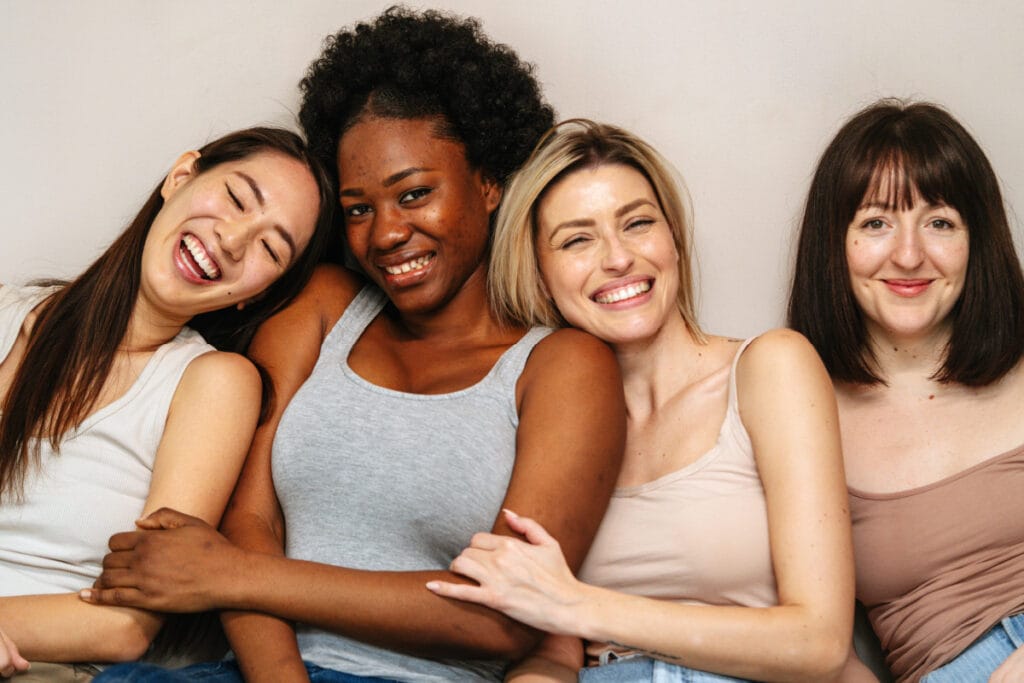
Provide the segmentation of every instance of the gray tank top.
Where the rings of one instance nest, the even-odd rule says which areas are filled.
[[[288,557],[358,569],[388,571],[445,569],[476,532],[491,528],[504,498],[515,459],[518,421],[515,396],[516,383],[531,351],[552,330],[535,327],[508,349],[480,382],[465,389],[444,395],[410,394],[379,387],[359,377],[347,364],[350,349],[387,302],[381,290],[368,286],[359,293],[325,339],[313,372],[291,401],[282,418],[274,441],[272,468],[275,488],[286,519]],[[376,676],[403,681],[498,681],[506,663],[493,661],[430,660],[401,654],[300,624],[296,630],[303,659],[320,666],[361,676]]]

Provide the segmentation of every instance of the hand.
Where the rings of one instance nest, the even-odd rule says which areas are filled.
[[[504,510],[509,527],[524,536],[528,542],[490,533],[479,533],[474,536],[470,546],[451,562],[450,570],[478,582],[478,586],[439,581],[427,582],[426,587],[438,595],[481,604],[504,613],[514,619],[547,632],[573,635],[571,608],[582,601],[582,584],[576,580],[566,563],[558,543],[542,526],[533,520]]]
[[[22,657],[13,641],[0,629],[0,677],[5,678],[9,678],[13,676],[17,673],[25,671],[29,669],[29,662]]]
[[[989,683],[1012,683],[1018,681],[1024,680],[1024,646],[1014,651],[992,674],[989,679]]]
[[[103,559],[103,569],[93,588],[80,591],[80,597],[90,603],[134,607],[167,612],[198,612],[225,606],[223,597],[245,553],[202,520],[167,508],[162,508],[136,523],[140,530],[115,534],[109,541],[110,553]]]

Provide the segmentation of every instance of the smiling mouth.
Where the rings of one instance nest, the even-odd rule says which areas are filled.
[[[433,253],[395,265],[386,265],[381,267],[388,275],[399,275],[421,270],[434,258]]]
[[[218,279],[221,275],[220,268],[208,253],[200,240],[191,234],[185,234],[180,241],[179,250],[182,257],[182,261],[195,277],[210,281]]]
[[[593,297],[594,301],[600,304],[609,304],[623,301],[637,297],[651,290],[652,284],[650,280],[640,281],[629,285],[600,293]]]

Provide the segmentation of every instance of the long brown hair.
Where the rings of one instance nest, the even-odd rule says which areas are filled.
[[[91,412],[111,369],[117,350],[127,331],[140,286],[142,252],[149,229],[163,205],[159,183],[128,227],[84,273],[52,294],[43,304],[29,336],[26,351],[0,409],[0,498],[21,496],[29,463],[38,463],[40,439],[47,438],[55,451],[66,433],[76,428]],[[311,242],[292,267],[256,301],[239,310],[233,307],[201,314],[189,322],[214,348],[244,353],[258,325],[293,299],[310,277],[330,235],[334,192],[321,165],[307,153],[304,143],[295,133],[279,128],[258,127],[230,133],[202,147],[195,167],[198,174],[219,165],[269,151],[282,153],[307,165],[318,185],[320,204],[318,221]]]

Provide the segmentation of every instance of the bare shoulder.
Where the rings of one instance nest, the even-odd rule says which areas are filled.
[[[803,335],[791,329],[780,328],[766,331],[751,342],[740,358],[737,369],[737,381],[741,381],[744,376],[755,375],[771,375],[809,372],[815,374],[824,373],[824,367],[815,349]]]
[[[179,391],[215,394],[221,400],[227,398],[236,399],[246,396],[254,397],[259,402],[261,380],[258,371],[251,361],[239,354],[225,351],[212,351],[200,355],[189,363],[179,383]]]
[[[556,330],[539,342],[532,353],[527,366],[548,371],[594,371],[608,369],[613,371],[618,379],[618,365],[613,352],[604,342],[585,332],[570,327]]]
[[[307,361],[311,353],[314,359],[321,343],[329,330],[341,316],[363,285],[362,279],[352,271],[332,264],[319,265],[310,280],[292,303],[263,323],[257,331],[250,346],[249,355],[270,370],[276,366],[287,365],[292,358]],[[303,367],[309,363],[302,362]]]

